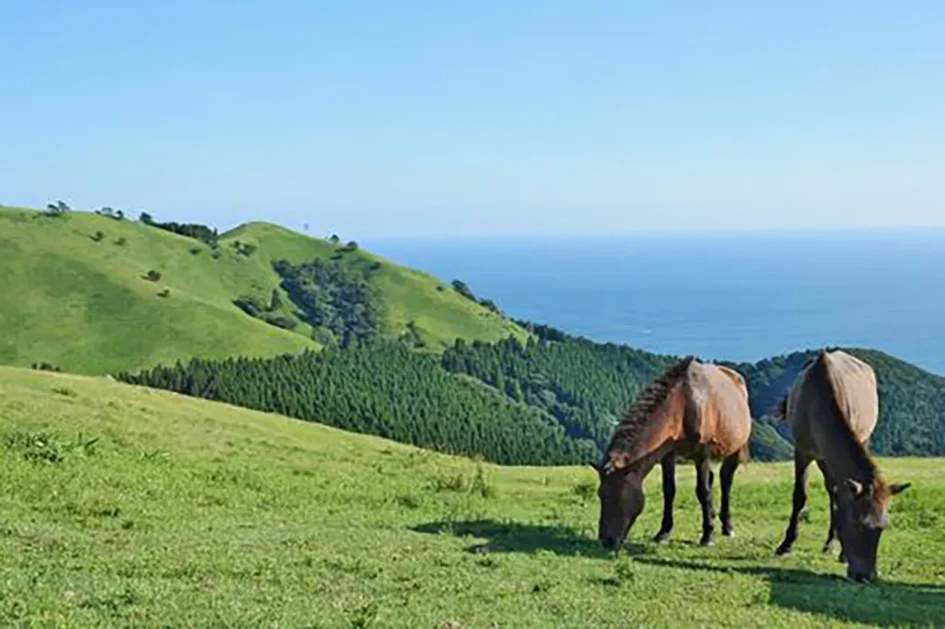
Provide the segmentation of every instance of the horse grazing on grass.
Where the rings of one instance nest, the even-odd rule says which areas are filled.
[[[862,582],[876,577],[876,557],[880,536],[888,524],[888,507],[891,497],[907,489],[911,483],[887,485],[868,450],[868,441],[877,423],[879,406],[876,376],[873,368],[861,360],[840,350],[829,351],[823,350],[803,368],[789,394],[782,403],[782,415],[790,426],[795,442],[793,508],[785,536],[776,553],[781,556],[790,552],[798,534],[798,516],[806,504],[808,468],[815,461],[823,474],[830,499],[830,528],[824,550],[828,550],[835,537],[839,538],[842,550],[839,559],[847,562],[847,576]]]
[[[713,486],[714,475],[709,464],[721,461],[721,519],[723,536],[733,535],[730,508],[730,493],[733,478],[739,463],[747,461],[751,422],[746,383],[740,373],[725,367],[702,363],[693,357],[687,357],[669,369],[640,393],[617,428],[600,462],[592,465],[599,472],[600,484],[598,492],[600,500],[599,541],[608,549],[619,549],[644,506],[643,481],[658,461],[662,467],[664,508],[661,527],[654,540],[661,543],[669,536],[673,527],[673,503],[675,495],[675,465],[678,458],[694,461],[697,473],[696,494],[702,509],[702,546],[712,545],[714,531]]]

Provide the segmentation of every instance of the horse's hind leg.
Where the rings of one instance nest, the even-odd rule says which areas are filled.
[[[722,535],[729,537],[734,534],[733,527],[731,522],[730,501],[731,488],[734,476],[740,461],[740,452],[737,451],[724,459],[720,470],[721,492],[721,505],[720,518],[722,525]]]
[[[664,506],[662,522],[660,530],[654,538],[654,542],[662,542],[668,538],[673,528],[674,523],[673,516],[673,505],[676,491],[675,478],[675,453],[669,453],[661,460],[662,472],[662,487],[664,499]]]
[[[713,493],[713,485],[714,475],[710,467],[710,458],[707,451],[700,454],[696,459],[696,469],[697,473],[696,486],[696,494],[702,508],[703,520],[702,526],[703,531],[700,543],[703,547],[712,545],[712,541],[714,526]]]
[[[798,534],[798,518],[806,503],[807,497],[807,490],[808,468],[812,460],[795,449],[794,465],[795,477],[793,496],[793,506],[789,524],[785,533],[785,537],[781,544],[776,551],[777,556],[790,553]]]

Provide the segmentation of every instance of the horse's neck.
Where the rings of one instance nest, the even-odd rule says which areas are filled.
[[[650,449],[643,454],[637,455],[630,465],[631,471],[636,474],[642,479],[646,477],[657,463],[661,461],[664,457],[672,448],[671,444],[664,444]]]
[[[839,423],[845,421],[842,417],[835,417],[836,423],[828,427],[831,434],[832,446],[829,453],[829,458],[824,452],[820,453],[824,460],[824,464],[829,471],[835,482],[839,483],[850,478],[871,481],[877,474],[877,469],[867,452],[865,446],[858,442],[852,432]]]
[[[633,446],[630,450],[631,467],[641,478],[645,477],[662,458],[673,449],[675,440],[681,432],[682,428],[683,401],[679,396],[678,392],[674,391],[667,399],[662,408],[657,411],[660,415],[641,428]]]

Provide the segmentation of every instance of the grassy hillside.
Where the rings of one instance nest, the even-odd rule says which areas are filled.
[[[404,343],[376,341],[344,348],[337,347],[268,359],[241,359],[218,361],[193,360],[187,363],[130,374],[122,372],[115,376],[117,380],[330,425],[337,428],[378,436],[445,453],[480,457],[495,463],[511,465],[554,465],[583,464],[600,458],[593,441],[571,438],[553,417],[539,409],[514,402],[471,379],[450,374],[441,369],[436,358],[410,350]]]
[[[407,627],[830,626],[940,623],[945,595],[945,460],[882,460],[889,477],[915,485],[895,501],[880,551],[880,584],[860,585],[841,580],[842,566],[819,551],[826,528],[826,499],[815,475],[808,519],[803,524],[795,555],[779,560],[772,555],[790,512],[791,471],[785,464],[751,464],[736,475],[732,509],[738,536],[707,550],[694,545],[699,525],[691,468],[680,468],[675,537],[659,548],[645,541],[659,526],[658,473],[647,478],[648,505],[632,534],[634,543],[617,559],[600,551],[594,539],[597,514],[594,472],[588,468],[500,468],[261,413],[95,379],[0,367],[0,624],[229,626]]]
[[[384,298],[386,313],[385,332],[393,338],[402,335],[409,321],[413,321],[421,336],[435,349],[441,349],[459,338],[470,340],[495,341],[512,335],[524,339],[527,334],[518,326],[455,292],[447,281],[441,280],[421,271],[397,265],[362,249],[338,255],[345,243],[337,245],[325,240],[311,238],[272,224],[255,222],[243,226],[224,234],[224,241],[231,242],[236,240],[257,244],[260,250],[259,262],[264,263],[266,268],[278,258],[285,258],[295,265],[312,259],[329,259],[333,256],[340,256],[339,263],[350,265],[381,263],[370,279],[380,290]]]
[[[311,329],[302,324],[292,333],[248,316],[232,303],[243,294],[268,299],[281,280],[270,264],[281,257],[297,262],[337,255],[336,246],[327,241],[309,238],[272,225],[253,223],[223,235],[217,254],[204,243],[129,220],[120,221],[90,213],[72,212],[55,219],[30,210],[0,208],[0,277],[4,277],[4,294],[0,302],[0,363],[24,366],[45,360],[69,371],[93,374],[171,363],[181,358],[271,355],[318,347],[309,337]],[[356,251],[342,255],[341,265],[367,260],[382,263],[373,277],[389,312],[382,331],[393,337],[402,334],[410,320],[432,350],[458,338],[494,340],[513,334],[525,336],[521,329],[447,288],[438,291],[440,283],[433,278]],[[240,254],[233,245],[238,241],[259,247],[249,255]],[[143,277],[152,269],[161,273],[156,283]],[[294,319],[290,305],[283,314]]]

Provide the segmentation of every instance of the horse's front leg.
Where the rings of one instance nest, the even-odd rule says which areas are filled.
[[[823,547],[823,553],[829,552],[834,541],[838,539],[838,504],[836,496],[836,486],[835,482],[830,476],[825,466],[820,460],[816,462],[823,475],[829,500],[830,516],[828,535]],[[841,558],[844,555],[841,549]]]
[[[673,505],[676,491],[675,476],[675,454],[671,453],[665,456],[661,461],[662,475],[662,485],[664,504],[661,528],[654,538],[657,543],[665,541],[669,536],[674,526],[673,513]]]

